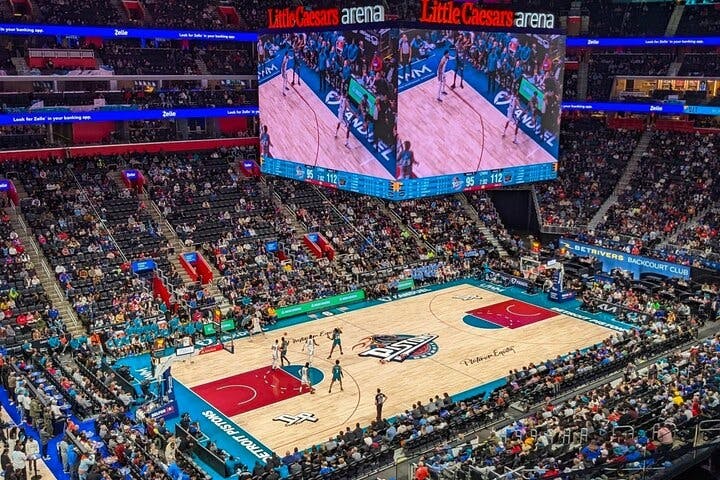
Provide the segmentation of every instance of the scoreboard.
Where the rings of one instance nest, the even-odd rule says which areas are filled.
[[[340,20],[333,14],[314,21],[302,12],[285,11],[269,30],[260,33],[258,41],[258,72],[260,123],[261,169],[264,173],[392,200],[414,199],[556,179],[566,37],[554,27],[556,18],[551,14],[481,8],[472,2],[461,3],[442,0],[424,0],[419,22],[370,22],[360,27]]]
[[[436,176],[417,179],[394,180],[296,163],[267,157],[262,159],[262,171],[269,174],[302,181],[329,188],[334,188],[391,200],[403,200],[512,186],[525,183],[551,180],[557,178],[557,163],[547,163],[451,175]]]

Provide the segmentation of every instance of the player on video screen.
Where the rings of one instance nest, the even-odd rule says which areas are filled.
[[[345,92],[341,92],[340,101],[338,108],[338,122],[336,127],[335,138],[337,138],[339,130],[341,125],[344,125],[346,130],[346,140],[344,145],[349,148],[349,142],[350,128],[349,123],[346,117],[346,113],[350,111],[348,104],[347,96]]]
[[[369,141],[370,137],[369,127],[370,111],[370,107],[367,94],[363,94],[363,97],[359,105],[360,115],[363,121],[363,126],[366,132],[366,137]]]
[[[449,51],[445,50],[442,57],[439,62],[437,72],[438,86],[437,101],[441,102],[443,101],[441,97],[443,95],[447,95],[447,92],[445,90],[445,72],[446,68],[449,58]]]
[[[398,163],[400,167],[400,174],[399,179],[411,179],[413,175],[412,169],[414,164],[418,164],[415,160],[414,154],[411,149],[411,141],[404,141],[402,151],[398,155]]]
[[[281,75],[283,80],[282,85],[283,83],[283,96],[287,96],[286,95],[285,91],[289,89],[288,85],[287,72],[289,60],[289,55],[288,51],[285,51],[282,61],[281,66]]]
[[[292,78],[291,85],[300,84],[300,75],[303,61],[303,57],[305,45],[305,41],[302,34],[298,34],[295,38],[293,44],[293,74]]]
[[[461,80],[459,84],[460,88],[464,88],[464,70],[468,52],[471,42],[469,37],[465,37],[461,32],[457,37],[455,44],[456,52],[456,65],[453,77],[453,82],[450,88],[455,90],[456,86],[456,81],[459,75]]]
[[[260,37],[257,42],[257,46],[258,62],[260,76],[265,74],[265,50],[263,42]]]
[[[403,34],[400,39],[399,44],[400,63],[400,67],[402,70],[401,76],[404,80],[406,77],[406,72],[412,60],[412,50],[411,45],[406,34]]]
[[[268,131],[267,125],[263,125],[263,130],[260,136],[260,143],[262,155],[265,157],[273,158],[270,151],[270,148],[273,146]]]
[[[519,129],[519,122],[516,114],[519,104],[517,93],[514,90],[511,94],[510,99],[507,110],[507,120],[505,125],[503,131],[502,137],[505,137],[508,126],[512,123],[515,125],[513,144],[518,144],[517,137]]]

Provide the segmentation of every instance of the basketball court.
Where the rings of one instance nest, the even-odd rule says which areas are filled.
[[[357,422],[365,428],[375,418],[374,393],[380,387],[388,397],[384,410],[385,417],[393,417],[418,401],[427,402],[430,394],[457,394],[475,389],[505,376],[509,370],[595,344],[612,334],[612,330],[569,315],[568,307],[557,308],[539,296],[525,298],[518,290],[511,296],[466,282],[393,301],[386,299],[376,305],[342,312],[321,312],[316,318],[235,342],[234,354],[219,352],[177,362],[172,369],[173,377],[264,445],[281,455],[294,447],[305,448],[324,441]],[[307,336],[313,334],[318,342],[310,376],[317,392],[313,395],[300,385],[299,369],[308,359],[302,348]],[[293,365],[271,371],[271,345],[284,334],[290,341],[288,356]],[[328,394],[334,360],[339,358],[344,371],[344,392],[337,385]],[[342,330],[343,355],[336,349],[332,359],[327,359],[332,343],[328,335],[336,326]]]

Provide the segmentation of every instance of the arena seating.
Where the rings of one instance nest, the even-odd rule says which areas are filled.
[[[70,50],[84,49],[92,52],[96,61],[92,66],[71,66],[55,65],[51,57],[42,65],[31,67],[33,74],[61,74],[75,70],[80,71],[104,69],[111,70],[114,74],[133,75],[163,74],[172,75],[195,74],[232,75],[245,75],[255,73],[256,67],[251,64],[251,51],[253,44],[246,42],[228,42],[203,44],[197,41],[184,46],[173,42],[159,40],[141,48],[139,40],[108,40],[99,45],[91,38],[75,39],[76,44],[58,43],[55,37],[40,36],[30,38],[20,42],[17,37],[7,36],[0,36],[0,41],[8,46],[0,56],[0,69],[7,75],[14,75],[18,73],[11,61],[11,57],[22,57],[28,60],[30,48]]]
[[[0,93],[0,113],[26,112],[32,105],[38,102],[43,102],[44,107],[68,107],[93,105],[96,99],[104,100],[105,106],[95,108],[120,108],[125,105],[129,108],[182,108],[242,105],[257,105],[257,90],[234,90],[217,88],[197,88],[167,89],[147,91],[143,88],[108,91],[66,92],[22,92]]]
[[[677,35],[691,35],[714,34],[720,27],[720,16],[718,13],[717,5],[693,5],[686,8],[678,26]]]
[[[33,264],[24,244],[10,223],[10,216],[2,210],[0,221],[0,240],[2,247],[0,254],[0,345],[13,346],[30,341],[45,339],[52,335],[64,333],[66,328],[58,312],[50,304],[49,299],[38,277],[37,266]]]
[[[586,225],[613,190],[633,152],[641,132],[609,128],[605,118],[579,117],[563,122],[561,134],[561,153],[557,180],[535,185],[544,225],[553,225],[569,227]]]
[[[612,206],[596,230],[611,238],[620,235],[631,236],[651,245],[658,242],[662,237],[671,235],[683,224],[699,213],[702,208],[717,200],[718,191],[712,180],[720,173],[719,167],[709,160],[715,156],[717,136],[679,133],[655,132],[648,152],[642,160],[642,166],[635,174],[616,204]]]
[[[589,60],[587,96],[595,101],[609,99],[615,75],[663,76],[667,75],[669,68],[675,57],[672,53],[643,50],[635,51],[630,50],[623,52],[592,51],[588,56]]]
[[[30,197],[22,202],[22,209],[59,281],[65,288],[67,297],[85,325],[91,329],[121,323],[143,313],[152,295],[144,281],[130,274],[130,261],[144,257],[154,258],[160,269],[170,270],[164,254],[167,250],[164,239],[152,223],[145,208],[129,190],[121,190],[99,171],[90,168],[71,171],[72,166],[51,168],[47,165],[22,165],[16,167],[23,169],[23,181]],[[82,188],[75,179],[81,178],[88,183]]]
[[[679,76],[684,76],[711,77],[720,75],[720,61],[718,61],[717,56],[712,52],[705,52],[699,53],[691,52],[684,55],[682,65],[679,72]]]

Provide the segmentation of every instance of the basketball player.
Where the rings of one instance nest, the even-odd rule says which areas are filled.
[[[293,49],[294,53],[293,58],[293,72],[291,85],[295,85],[296,81],[295,79],[297,76],[297,84],[300,85],[300,74],[303,60],[302,56],[304,51],[305,43],[304,39],[300,33],[295,38],[293,45]]]
[[[307,363],[312,364],[314,357],[315,347],[319,345],[315,340],[313,335],[311,333],[303,346],[303,351],[307,353],[308,358]]]
[[[265,50],[263,42],[261,38],[258,38],[257,45],[258,64],[260,76],[265,75]]]
[[[275,370],[280,367],[278,367],[278,363],[280,363],[280,355],[281,357],[280,348],[281,348],[278,340],[276,339],[274,343],[271,347],[272,357],[272,364],[270,369]]]
[[[310,363],[306,363],[300,370],[301,380],[301,388],[306,387],[308,388],[310,393],[313,394],[316,392],[312,385],[309,378],[309,371]]]
[[[412,58],[412,49],[409,41],[406,34],[402,34],[399,44],[400,61],[400,65],[402,70],[402,76],[403,80],[406,79],[406,72],[411,62]]]
[[[507,120],[503,130],[502,138],[504,138],[506,134],[506,131],[511,122],[515,125],[513,144],[518,144],[517,137],[519,129],[519,122],[517,118],[516,111],[519,104],[518,98],[516,92],[511,93],[510,101],[508,105],[507,114]]]
[[[464,68],[465,64],[466,52],[468,46],[465,41],[465,37],[461,34],[459,34],[455,44],[456,48],[456,64],[454,73],[453,78],[453,82],[450,88],[455,90],[456,86],[456,80],[459,75],[461,79],[459,87],[464,89]]]
[[[263,156],[271,158],[272,156],[270,152],[270,147],[274,146],[272,145],[267,125],[263,125],[263,130],[260,136],[260,140],[261,152]]]
[[[340,354],[342,355],[344,354],[342,348],[341,339],[340,335],[342,332],[339,327],[335,327],[331,335],[332,343],[331,351],[327,358],[330,359],[333,353],[336,346],[339,347]]]
[[[350,128],[349,123],[346,117],[346,112],[349,110],[347,96],[345,92],[342,92],[340,98],[340,103],[338,107],[338,122],[336,127],[335,138],[337,138],[340,126],[344,125],[346,129],[346,140],[344,145],[349,148],[349,140]]]
[[[412,172],[413,165],[417,163],[414,158],[414,154],[411,149],[411,141],[404,141],[402,149],[398,156],[398,163],[401,170],[400,174],[399,179],[408,179],[412,178],[413,173]]]
[[[363,126],[366,132],[366,136],[369,142],[370,136],[369,125],[370,111],[370,107],[368,99],[367,94],[363,94],[363,97],[359,105],[360,115],[363,121]]]
[[[283,57],[281,65],[281,72],[283,88],[283,96],[286,96],[285,90],[289,90],[288,84],[287,73],[288,66],[289,60],[289,55],[287,50],[286,50]]]
[[[447,95],[447,92],[445,90],[445,72],[446,68],[449,58],[449,50],[445,50],[442,57],[439,62],[437,71],[438,87],[437,101],[441,102],[443,101],[441,97],[443,95]]]
[[[286,355],[288,350],[289,343],[285,337],[284,335],[281,339],[280,346],[281,362],[281,366],[284,366],[284,362],[287,362],[288,366],[290,363]]]
[[[342,369],[340,365],[340,361],[336,360],[334,365],[332,369],[332,378],[328,393],[332,393],[332,388],[335,382],[339,382],[340,387],[341,391],[344,391],[342,382],[343,374]]]

